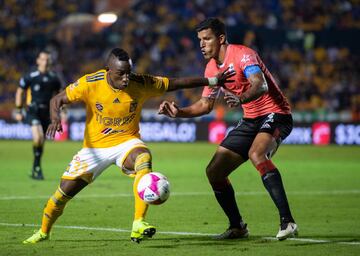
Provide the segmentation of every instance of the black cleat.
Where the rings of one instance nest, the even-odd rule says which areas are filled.
[[[217,240],[237,239],[247,238],[249,235],[249,231],[247,228],[247,224],[244,223],[240,226],[242,227],[229,227],[224,233],[214,236],[213,238]]]
[[[44,177],[42,172],[41,167],[37,166],[38,167],[34,167],[33,169],[30,177],[33,179],[38,180],[44,180]]]
[[[150,227],[152,228],[145,229],[143,233],[144,236],[150,238],[152,238],[155,233],[156,233],[156,229],[154,227]]]

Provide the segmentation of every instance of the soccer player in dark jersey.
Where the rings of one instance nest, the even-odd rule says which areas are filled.
[[[205,72],[205,77],[211,77],[216,73],[227,69],[236,72],[232,83],[227,83],[224,87],[204,88],[201,99],[190,106],[181,108],[174,102],[164,101],[159,108],[159,113],[173,118],[178,117],[184,118],[201,116],[212,111],[215,100],[222,90],[225,95],[224,99],[230,107],[236,107],[243,106],[244,116],[233,130],[226,136],[217,149],[215,154],[206,169],[206,174],[215,194],[216,199],[229,219],[230,227],[216,238],[221,239],[243,238],[248,236],[247,226],[244,222],[237,206],[233,188],[228,177],[236,168],[249,159],[258,171],[265,187],[269,193],[279,212],[280,218],[280,227],[276,237],[280,240],[296,235],[298,229],[290,210],[287,198],[279,171],[271,159],[282,141],[290,134],[293,124],[290,107],[288,103],[271,74],[255,51],[242,45],[229,44],[226,39],[225,24],[216,18],[209,18],[199,24],[196,30],[200,43],[201,51],[204,57],[208,61]]]
[[[39,53],[36,61],[37,65],[37,69],[27,74],[20,79],[20,84],[16,92],[15,103],[17,110],[14,118],[18,121],[23,121],[24,117],[21,109],[26,106],[26,120],[31,126],[33,141],[33,148],[34,158],[31,176],[31,178],[38,180],[43,180],[44,178],[41,166],[41,159],[43,151],[45,139],[44,135],[47,128],[50,123],[49,105],[51,97],[60,91],[61,83],[58,77],[54,72],[50,70],[51,64],[51,56],[50,52],[44,50]]]

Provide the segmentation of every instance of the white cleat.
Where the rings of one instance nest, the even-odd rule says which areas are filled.
[[[284,240],[290,237],[294,237],[298,235],[298,228],[297,224],[292,222],[287,222],[289,223],[282,223],[280,226],[279,232],[277,233],[276,238],[280,241]]]

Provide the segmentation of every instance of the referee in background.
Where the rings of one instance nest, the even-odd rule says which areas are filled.
[[[51,98],[61,90],[61,83],[59,77],[54,72],[50,70],[52,61],[51,52],[43,50],[38,53],[36,61],[37,69],[25,74],[20,80],[19,86],[16,92],[15,101],[16,108],[15,119],[18,121],[25,121],[31,125],[33,144],[33,151],[34,159],[30,178],[37,180],[43,180],[44,177],[41,166],[41,159],[43,151],[45,139],[45,131],[50,123],[49,106]],[[23,108],[27,109],[24,116]]]

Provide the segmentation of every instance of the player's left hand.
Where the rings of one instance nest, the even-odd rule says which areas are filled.
[[[57,120],[52,120],[51,124],[48,127],[46,132],[46,136],[50,139],[53,139],[55,136],[56,132],[63,132],[62,124],[60,119],[55,119]]]
[[[224,99],[226,103],[230,108],[234,108],[240,106],[241,104],[240,98],[236,95],[227,90],[225,90],[225,94]]]

